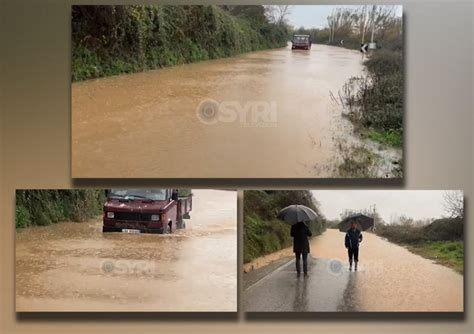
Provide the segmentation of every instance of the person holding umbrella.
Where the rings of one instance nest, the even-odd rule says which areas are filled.
[[[359,259],[359,245],[363,238],[361,231],[366,231],[374,226],[374,218],[361,213],[355,213],[344,218],[338,225],[339,231],[344,232],[345,234],[345,246],[348,250],[349,264],[349,270],[352,270],[352,263],[355,262],[355,269],[356,271]]]
[[[299,277],[301,273],[301,257],[303,260],[303,273],[306,278],[308,275],[308,266],[307,259],[310,249],[308,237],[313,236],[309,228],[305,222],[308,222],[317,219],[317,214],[310,208],[303,205],[291,205],[281,210],[278,215],[279,219],[291,225],[291,229],[290,234],[293,239],[293,250],[295,254],[297,276]]]
[[[358,257],[359,253],[359,245],[361,241],[362,243],[363,237],[361,231],[357,227],[357,223],[354,219],[352,222],[351,220],[351,225],[350,229],[346,232],[345,239],[345,246],[348,250],[349,264],[349,270],[352,270],[352,264],[354,261],[354,268],[356,272],[359,259]]]
[[[300,276],[301,272],[301,267],[300,263],[302,257],[303,261],[303,269],[304,277],[308,277],[308,271],[307,258],[310,251],[310,247],[308,237],[312,237],[312,233],[308,227],[304,222],[299,222],[291,226],[291,230],[290,234],[293,239],[293,251],[295,254],[296,262],[295,260],[296,266],[297,276]]]

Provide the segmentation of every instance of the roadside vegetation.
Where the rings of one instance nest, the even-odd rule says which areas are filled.
[[[234,56],[241,53],[285,46],[288,40],[287,25],[283,22],[271,20],[266,6],[228,6],[200,5],[192,6],[156,5],[138,6],[134,5],[124,6],[72,6],[72,80],[76,81],[126,73],[135,72],[210,59]]]
[[[444,193],[444,208],[449,218],[442,218],[434,220],[416,221],[407,217],[401,216],[396,223],[388,224],[382,223],[377,225],[375,230],[376,234],[392,242],[404,245],[412,252],[433,260],[438,263],[442,264],[451,268],[462,274],[464,273],[464,200],[462,192],[454,191],[448,191]]]
[[[314,236],[318,235],[325,231],[326,227],[326,221],[319,209],[319,204],[310,191],[304,190],[297,191],[245,191],[244,200],[244,263],[247,263],[258,257],[275,252],[292,245],[292,239],[290,236],[290,225],[284,223],[276,218],[279,211],[288,205],[297,204],[305,205],[313,209],[321,219],[310,223],[309,226]]]
[[[403,143],[403,59],[401,51],[381,50],[376,50],[364,63],[367,69],[368,75],[364,77],[351,78],[349,82],[343,87],[345,104],[348,108],[348,116],[354,124],[356,130],[361,136],[365,136],[378,143],[396,147],[401,147]]]
[[[439,263],[455,269],[458,273],[463,273],[464,267],[464,254],[463,231],[464,220],[461,218],[440,218],[426,225],[419,225],[410,220],[402,221],[396,224],[378,224],[376,230],[376,234],[392,242],[404,245],[412,252],[433,260]]]
[[[66,221],[81,222],[101,214],[103,205],[105,201],[105,191],[92,189],[85,189],[81,190],[17,190],[16,195],[16,219],[15,217],[16,228],[24,228],[34,226],[43,226]]]
[[[378,158],[377,156],[365,147],[360,145],[356,146],[340,146],[340,152],[342,157],[342,161],[339,165],[337,170],[338,174],[344,177],[347,176],[358,178],[368,178],[373,177],[372,169],[376,162]]]
[[[350,78],[339,93],[336,101],[353,124],[355,133],[362,139],[368,139],[383,148],[401,149],[403,145],[403,91],[404,87],[403,74],[403,19],[396,15],[394,6],[365,5],[356,7],[337,7],[328,18],[327,27],[322,29],[311,29],[299,28],[293,33],[310,35],[314,43],[324,44],[359,50],[362,44],[370,43],[372,37],[378,48],[370,51],[364,63],[367,73],[363,76]],[[384,170],[384,176],[393,177],[403,177],[403,162],[401,157],[388,162],[392,164],[389,173],[385,172],[386,166],[380,167],[381,164],[385,164],[384,159],[371,152],[373,148],[369,149],[362,145],[345,145],[341,147],[342,155],[342,161],[337,171],[341,177],[382,177],[375,172],[378,168]]]

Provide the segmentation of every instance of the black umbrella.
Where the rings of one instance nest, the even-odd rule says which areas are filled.
[[[363,214],[354,214],[345,218],[338,224],[339,230],[340,231],[342,232],[346,232],[351,226],[352,222],[358,223],[357,224],[359,229],[363,231],[369,229],[369,228],[374,226],[374,219],[371,217],[367,216]]]
[[[303,205],[290,205],[290,206],[283,208],[279,213],[277,217],[281,220],[291,225],[293,225],[299,222],[306,222],[314,220],[318,217],[315,211],[310,208]]]

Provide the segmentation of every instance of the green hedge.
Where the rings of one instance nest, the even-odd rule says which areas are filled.
[[[251,8],[253,12],[241,12],[237,15],[232,10],[210,5],[206,6],[141,6],[130,5],[126,6],[72,6],[72,80],[75,81],[158,68],[203,60],[233,56],[244,52],[285,46],[288,39],[287,27],[269,23],[264,16],[263,6],[242,6]]]
[[[283,208],[289,205],[296,204],[300,204],[308,206],[317,212],[320,218],[316,221],[309,224],[309,226],[314,236],[321,234],[326,228],[326,220],[319,210],[318,203],[310,191],[304,190],[296,191],[244,191],[244,262],[247,263],[256,258],[279,250],[291,246],[292,242],[290,235],[290,226],[276,219],[278,212]]]
[[[16,218],[15,220],[17,228],[23,228],[33,226],[43,226],[64,221],[75,221],[80,222],[99,215],[102,211],[102,207],[105,201],[105,190],[85,189],[83,190],[17,190],[16,195]]]
[[[420,242],[435,241],[462,241],[464,234],[464,220],[460,218],[442,218],[434,221],[428,225],[424,226],[399,225],[397,224],[379,224],[376,229],[376,234],[380,236],[384,237],[393,242],[405,244],[415,244]]]

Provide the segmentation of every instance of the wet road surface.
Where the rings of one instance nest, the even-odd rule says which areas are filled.
[[[294,260],[292,260],[263,277],[245,290],[243,298],[243,309],[249,312],[284,311],[307,312],[330,311],[417,312],[463,312],[463,276],[446,267],[434,263],[410,252],[404,248],[384,240],[370,233],[364,233],[364,241],[361,245],[359,271],[349,273],[346,252],[343,246],[343,233],[332,229],[311,240],[311,253],[312,257],[309,261],[309,278],[296,277]]]
[[[117,233],[103,234],[101,230],[102,223],[99,219],[83,223],[63,223],[46,227],[36,227],[17,232],[16,241],[16,308],[18,312],[29,311],[237,311],[237,246],[236,191],[193,190],[193,209],[186,229],[169,235],[142,234],[138,235]]]
[[[72,87],[72,176],[78,178],[89,177],[108,178],[131,177],[293,177],[324,177],[333,175],[338,153],[338,139],[351,133],[351,126],[341,117],[341,112],[331,100],[330,91],[336,95],[349,78],[363,74],[362,58],[358,51],[314,44],[312,50],[308,51],[286,48],[249,53],[230,58],[207,61],[140,73],[74,83]],[[231,104],[227,112],[199,113],[206,121],[215,120],[217,124],[206,124],[198,118],[198,107],[213,105],[214,100],[221,108],[223,102]],[[286,157],[275,162],[275,157],[282,155]]]

